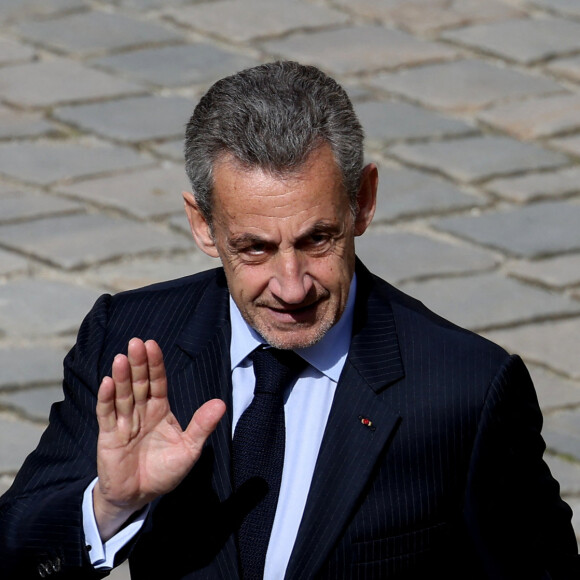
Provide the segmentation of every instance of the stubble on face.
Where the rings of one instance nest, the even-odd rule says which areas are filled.
[[[290,349],[307,348],[319,342],[339,319],[342,313],[342,310],[333,317],[322,316],[317,320],[316,324],[304,323],[297,321],[294,324],[294,328],[291,334],[281,332],[271,324],[268,324],[267,319],[257,316],[253,316],[247,312],[242,314],[247,323],[255,329],[270,346],[283,350]],[[315,309],[330,298],[330,294],[327,292],[321,296],[317,296],[310,306],[302,307],[305,309]],[[258,309],[264,308],[276,309],[263,302],[257,301],[255,304]]]
[[[233,160],[217,163],[214,174],[214,240],[225,270],[230,292],[244,319],[272,346],[283,349],[305,348],[319,342],[343,314],[354,269],[354,243],[353,220],[348,197],[344,191],[341,175],[329,145],[313,152],[304,167],[297,174],[283,177],[273,175],[256,168],[243,168]]]

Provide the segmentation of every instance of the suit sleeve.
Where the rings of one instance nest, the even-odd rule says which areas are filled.
[[[4,579],[10,580],[46,577],[63,579],[72,578],[79,580],[104,577],[105,573],[94,570],[89,561],[82,530],[82,504],[83,492],[96,475],[96,447],[98,428],[95,413],[96,397],[101,378],[108,370],[101,372],[101,355],[105,341],[110,297],[106,295],[100,298],[81,325],[76,344],[64,360],[64,401],[54,404],[51,410],[49,426],[43,435],[36,450],[29,455],[18,474],[12,487],[0,500],[0,561]]]
[[[559,487],[542,458],[546,446],[541,436],[542,418],[537,399],[528,371],[519,357],[514,356],[509,358],[492,381],[487,395],[474,445],[470,467],[465,507],[466,524],[489,577],[495,580],[522,578],[564,580],[580,579],[580,560],[575,536],[571,524],[571,509],[560,498]]]

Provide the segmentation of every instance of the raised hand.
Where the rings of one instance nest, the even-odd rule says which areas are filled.
[[[129,342],[128,355],[117,355],[113,363],[112,377],[104,377],[99,390],[96,413],[99,425],[97,456],[98,482],[94,489],[93,496],[95,516],[103,542],[114,535],[130,516],[157,497],[174,489],[189,472],[199,457],[206,439],[216,427],[225,412],[225,403],[217,399],[206,402],[194,414],[186,430],[182,430],[170,408],[167,397],[167,383],[162,353],[156,342],[134,338]]]

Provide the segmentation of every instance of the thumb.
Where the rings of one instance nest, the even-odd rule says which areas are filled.
[[[203,404],[194,414],[185,432],[190,439],[193,446],[198,448],[200,452],[206,440],[215,429],[225,413],[226,409],[225,403],[219,399],[213,399]]]

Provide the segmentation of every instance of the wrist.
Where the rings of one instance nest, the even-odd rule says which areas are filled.
[[[143,502],[113,502],[102,493],[98,480],[93,490],[93,507],[96,523],[98,527],[101,540],[105,542],[117,533],[127,522],[133,515],[144,507],[147,504]]]

